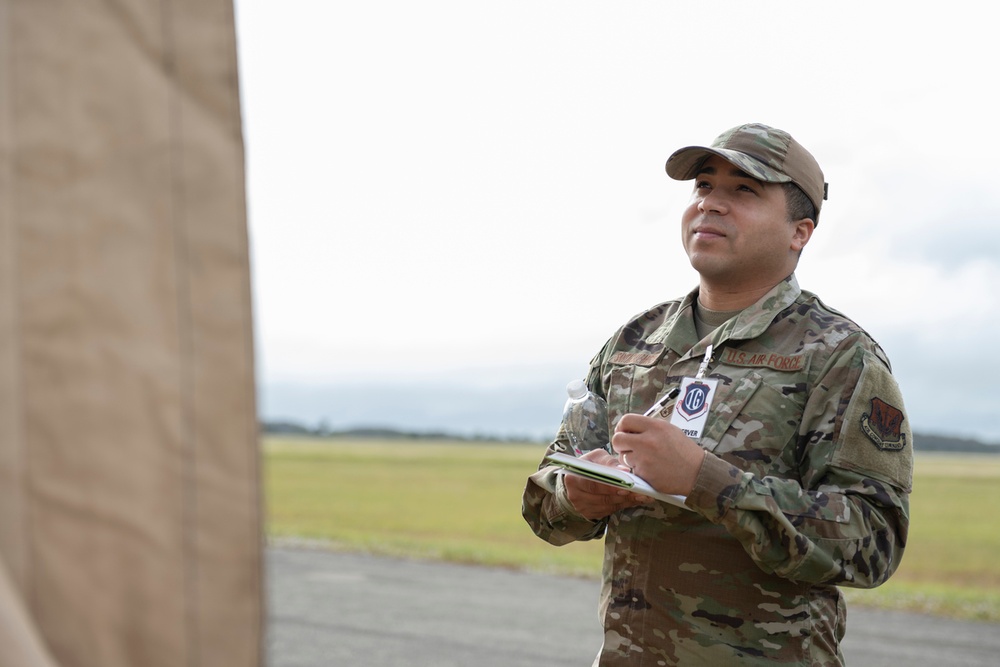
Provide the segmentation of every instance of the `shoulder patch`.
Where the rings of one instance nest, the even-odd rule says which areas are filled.
[[[904,416],[902,411],[877,397],[872,397],[870,411],[861,416],[861,429],[879,449],[897,451],[902,450],[906,444],[906,434],[901,432]]]
[[[912,434],[899,388],[888,368],[875,353],[858,346],[851,361],[852,372],[859,372],[856,381],[847,381],[841,389],[840,404],[835,434],[836,452],[831,460],[832,464],[887,482],[907,492],[912,488]]]

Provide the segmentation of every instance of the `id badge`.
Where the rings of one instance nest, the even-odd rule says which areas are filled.
[[[685,377],[681,382],[679,395],[671,415],[670,423],[678,427],[689,437],[696,440],[700,439],[704,430],[710,408],[718,383],[718,379]]]

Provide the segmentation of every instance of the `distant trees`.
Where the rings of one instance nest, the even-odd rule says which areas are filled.
[[[261,423],[261,433],[279,435],[293,435],[319,437],[342,437],[382,439],[489,441],[511,442],[515,441],[530,442],[539,439],[517,435],[476,434],[469,436],[440,431],[428,432],[419,432],[383,427],[362,427],[339,430],[334,430],[326,419],[319,421],[316,427],[309,427],[299,423],[290,421],[267,421]],[[1000,454],[1000,445],[984,443],[974,439],[917,433],[913,435],[915,451],[931,451],[965,453]]]

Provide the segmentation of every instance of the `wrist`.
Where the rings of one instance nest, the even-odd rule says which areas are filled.
[[[680,494],[686,496],[691,495],[696,487],[701,472],[704,467],[708,452],[699,447],[696,455],[691,460],[687,468],[688,473],[682,484],[683,489]]]
[[[558,474],[556,480],[553,496],[562,516],[564,517],[590,521],[578,511],[569,499],[566,486],[566,474]]]

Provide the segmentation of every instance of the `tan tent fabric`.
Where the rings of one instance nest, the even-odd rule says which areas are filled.
[[[35,625],[23,606],[20,593],[13,588],[0,559],[0,664],[21,667],[57,667],[38,635]]]
[[[262,664],[262,588],[261,516],[242,145],[232,0],[0,0],[0,625],[0,667],[250,666]]]

